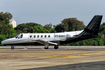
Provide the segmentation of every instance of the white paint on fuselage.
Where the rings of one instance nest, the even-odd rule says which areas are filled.
[[[34,40],[40,40],[47,41],[51,42],[49,41],[65,41],[67,37],[72,38],[76,35],[80,34],[83,30],[79,31],[74,31],[68,32],[54,33],[21,33],[21,34],[17,36],[21,36],[20,35],[23,34],[22,38],[18,37],[16,39],[16,37],[8,39],[5,40],[0,43],[4,44],[13,44],[26,43],[30,43],[37,42]]]

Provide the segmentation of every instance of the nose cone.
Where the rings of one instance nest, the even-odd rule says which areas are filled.
[[[12,44],[12,43],[14,39],[15,38],[11,38],[9,39],[3,40],[1,43],[1,44],[6,45]]]
[[[4,40],[3,42],[2,40],[1,44],[5,44]]]
[[[8,42],[8,38],[7,40],[4,40],[0,43],[4,45],[8,44],[9,40]]]

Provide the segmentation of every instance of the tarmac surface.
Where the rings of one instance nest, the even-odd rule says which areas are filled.
[[[52,47],[51,45],[49,49],[43,49],[43,46],[36,46],[38,47],[34,46],[35,47],[31,46],[26,46],[28,47],[20,46],[20,47],[18,46],[14,48],[16,49],[12,50],[11,51],[10,46],[6,47],[2,46],[0,48],[0,70],[105,70],[105,46],[60,46],[60,48],[58,49],[53,49],[53,45]]]

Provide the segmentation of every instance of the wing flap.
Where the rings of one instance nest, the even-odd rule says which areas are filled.
[[[52,42],[39,39],[37,40],[33,39],[33,41],[35,41],[41,44],[45,44],[48,43],[46,44],[58,45],[58,43],[56,43]]]

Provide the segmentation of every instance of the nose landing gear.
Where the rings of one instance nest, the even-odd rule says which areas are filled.
[[[12,50],[14,50],[14,46],[12,44],[11,49]]]

